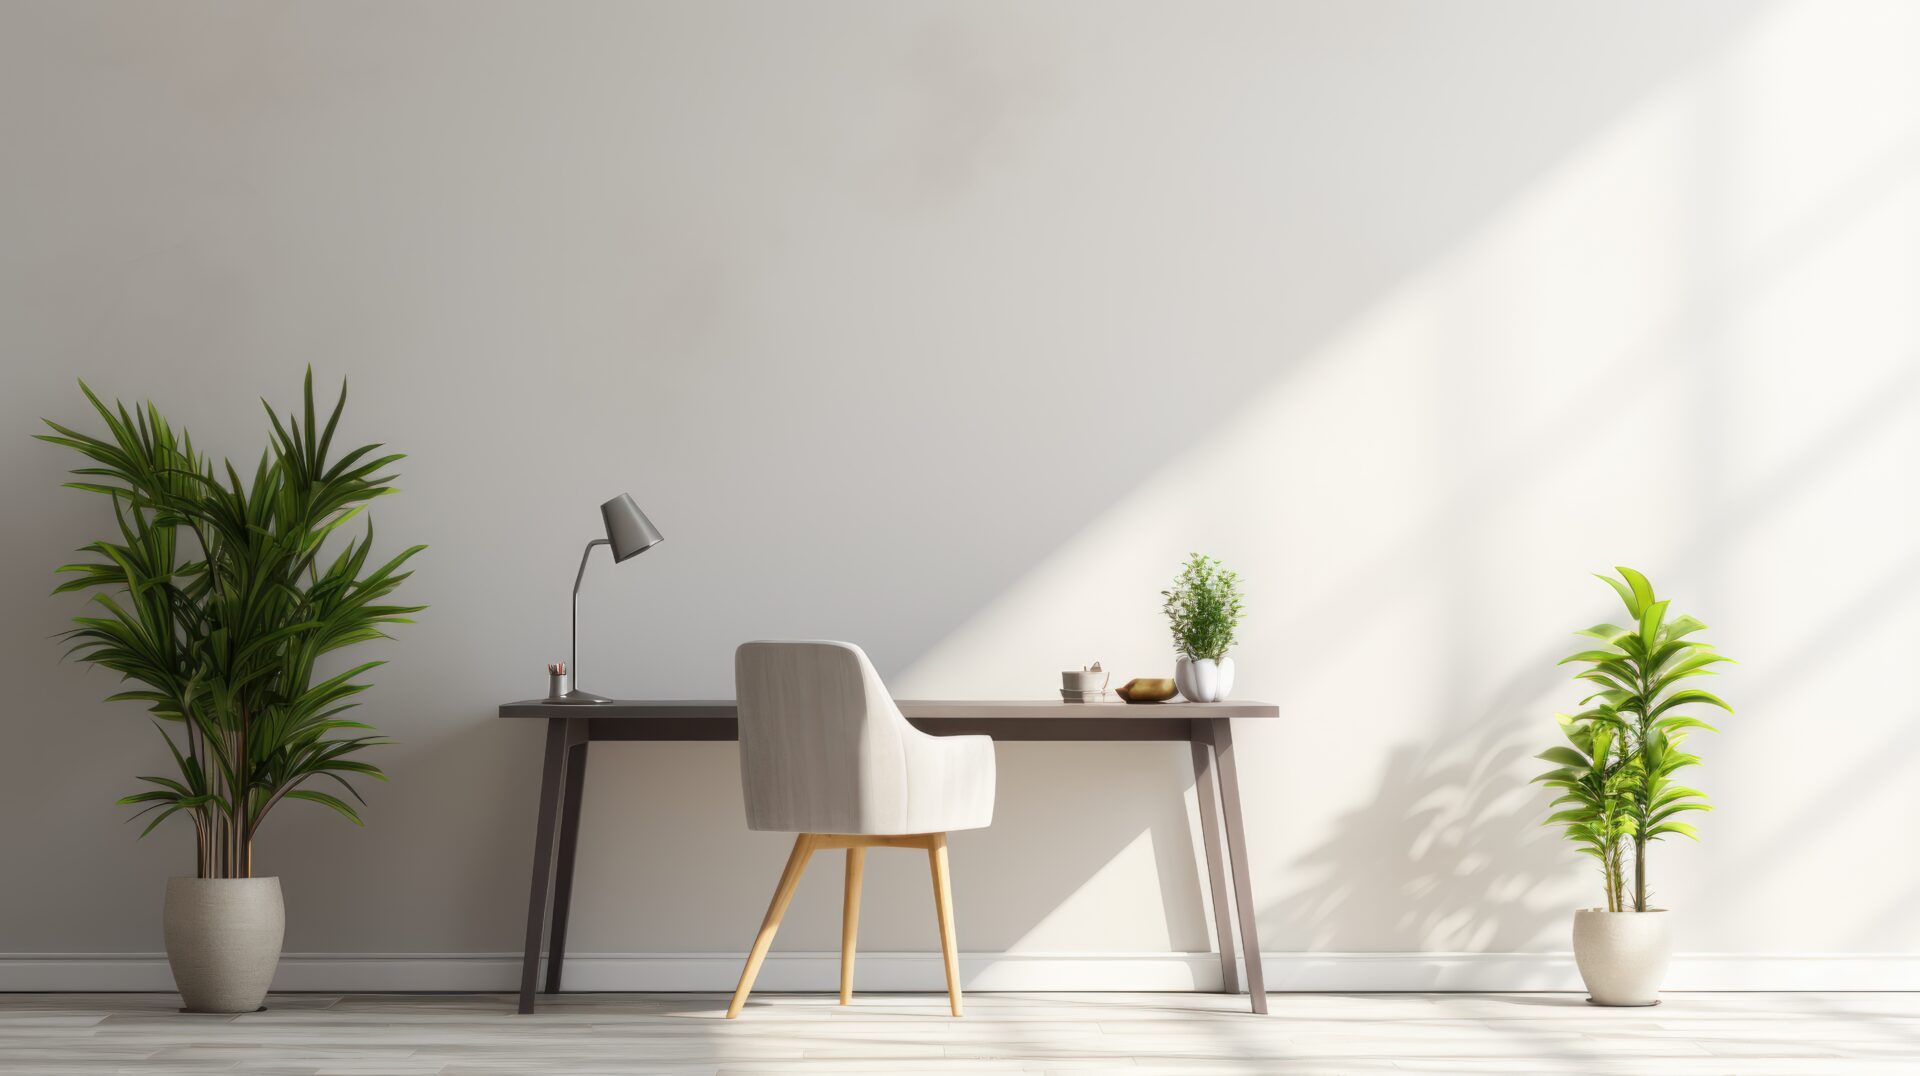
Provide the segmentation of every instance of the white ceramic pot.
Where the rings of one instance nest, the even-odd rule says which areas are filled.
[[[1658,1003],[1658,993],[1668,968],[1672,950],[1669,914],[1663,908],[1643,912],[1611,912],[1598,908],[1576,910],[1573,928],[1573,945],[1576,963],[1593,1002],[1609,1006],[1650,1006]]]
[[[285,915],[279,878],[215,879],[175,877],[168,880],[164,916],[165,943],[169,963],[186,1011],[208,1013],[252,1012],[260,1008],[270,986],[282,949]]]
[[[1230,695],[1234,677],[1234,664],[1231,658],[1196,660],[1183,656],[1176,661],[1175,676],[1176,686],[1183,698],[1193,702],[1213,702],[1225,700]]]

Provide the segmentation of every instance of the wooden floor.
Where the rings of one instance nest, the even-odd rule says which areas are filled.
[[[950,1019],[942,995],[861,996],[844,1009],[830,996],[757,995],[739,1021],[725,1021],[723,995],[565,995],[543,999],[537,1016],[517,1017],[510,995],[275,995],[266,1012],[227,1017],[178,1014],[174,995],[0,995],[0,1073],[486,1074],[523,1073],[939,1073],[1108,1071],[1207,1074],[1292,1072],[1875,1073],[1920,1071],[1920,994],[1673,994],[1657,1009],[1599,1009],[1575,995],[1274,995],[1272,1016],[1250,1016],[1242,999],[1202,994],[969,994],[965,1019]]]

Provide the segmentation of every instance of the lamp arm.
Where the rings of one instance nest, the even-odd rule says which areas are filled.
[[[572,591],[572,612],[570,630],[571,641],[568,672],[573,676],[573,683],[578,684],[577,671],[577,598],[588,562],[593,548],[600,545],[610,545],[610,541],[604,537],[587,542],[584,549]]]

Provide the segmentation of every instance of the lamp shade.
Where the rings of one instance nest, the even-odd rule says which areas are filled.
[[[663,537],[637,505],[629,494],[623,494],[600,505],[604,526],[614,560],[619,563],[643,552],[662,541]]]

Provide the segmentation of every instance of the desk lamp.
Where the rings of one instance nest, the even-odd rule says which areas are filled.
[[[568,672],[572,674],[577,685],[577,618],[578,594],[593,547],[608,545],[616,564],[624,562],[651,548],[664,539],[628,493],[602,503],[601,510],[606,537],[589,540],[584,550],[573,588],[572,642]],[[581,691],[577,687],[551,702],[565,704],[601,704],[612,701],[605,697]]]

